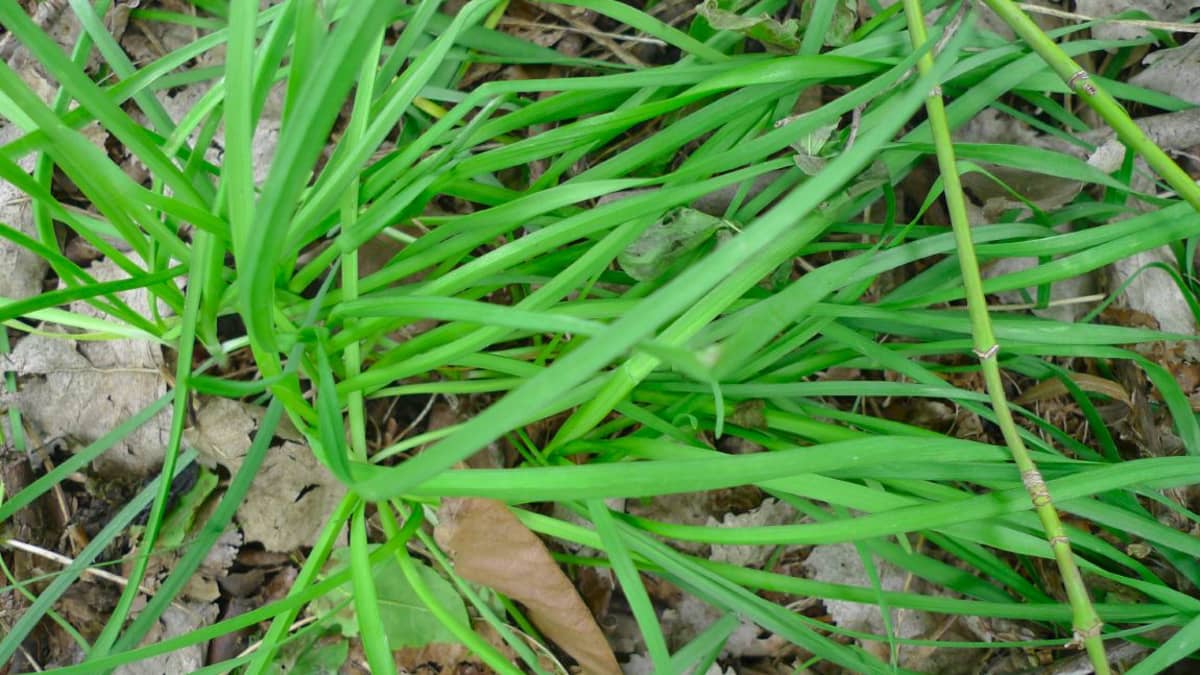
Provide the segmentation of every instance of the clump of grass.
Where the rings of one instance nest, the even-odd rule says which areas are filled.
[[[1196,481],[1200,431],[1187,398],[1166,370],[1125,346],[1175,337],[1153,330],[996,314],[991,320],[998,353],[979,334],[983,294],[1050,285],[1158,245],[1184,246],[1200,225],[1191,205],[1134,193],[1128,172],[1110,177],[1067,155],[1014,146],[962,148],[959,156],[1086,183],[1090,188],[1058,211],[1016,215],[957,233],[904,220],[897,187],[923,160],[949,150],[947,132],[990,106],[1022,119],[1036,106],[1063,137],[1083,125],[1040,55],[957,18],[955,2],[919,36],[918,4],[880,12],[834,50],[820,40],[840,2],[816,0],[795,55],[751,53],[744,37],[697,20],[681,30],[615,1],[591,0],[585,5],[679,51],[677,61],[641,69],[561,55],[489,29],[503,3],[473,0],[451,19],[428,3],[362,2],[202,3],[202,21],[156,9],[148,17],[203,27],[204,37],[149,64],[132,65],[85,3],[71,3],[86,31],[69,57],[15,4],[0,5],[0,21],[58,81],[59,99],[46,105],[8,65],[0,65],[0,111],[27,134],[0,150],[0,174],[36,200],[37,238],[0,231],[47,260],[64,289],[0,304],[4,325],[29,332],[41,321],[166,344],[176,353],[166,477],[194,459],[181,442],[193,394],[262,399],[268,406],[242,468],[157,594],[133,618],[131,608],[167,509],[168,480],[152,483],[41,593],[0,642],[0,660],[9,658],[68,587],[143,507],[153,505],[127,588],[83,664],[59,672],[98,672],[270,620],[257,651],[208,669],[265,673],[305,604],[352,579],[364,646],[374,671],[395,670],[373,598],[372,565],[390,556],[410,566],[404,546],[422,533],[415,517],[431,499],[467,495],[504,500],[536,533],[601,549],[618,576],[659,673],[712,661],[737,622],[724,621],[672,655],[639,574],[656,574],[732,617],[743,617],[850,672],[883,673],[895,667],[842,640],[844,630],[789,611],[757,594],[762,590],[950,614],[1024,620],[1065,644],[1087,596],[1058,600],[1058,581],[1033,573],[1065,536],[1074,550],[1058,557],[1138,598],[1137,602],[1095,599],[1102,638],[1133,640],[1164,625],[1183,626],[1134,671],[1151,672],[1196,649],[1197,602],[1178,587],[1200,582],[1197,540],[1157,522],[1147,501]],[[285,414],[350,494],[329,517],[286,599],[177,638],[137,647],[234,516]],[[1127,460],[1108,433],[1083,442],[1029,411],[989,399],[956,372],[974,346],[984,352],[988,385],[996,392],[1002,375],[1070,381],[1061,366],[1073,359],[1132,362],[1147,372],[1188,455]],[[654,535],[676,540],[766,546],[851,542],[948,592],[933,596],[833,584],[723,565],[681,553]],[[863,401],[889,396],[941,398],[1005,429],[1038,468],[1058,509],[1092,525],[1045,532],[1000,436],[975,443],[831,404],[830,396]],[[701,491],[754,484],[808,516],[811,522],[771,527],[709,528],[652,521],[610,511],[603,500]],[[724,190],[732,193],[721,214],[740,230],[725,242],[714,236],[640,282],[613,262],[671,210]],[[435,434],[376,448],[367,434],[367,401],[401,395],[472,395],[493,396],[485,410]],[[147,409],[0,505],[4,520],[151,416]],[[460,91],[464,69],[476,62],[549,64],[572,69],[573,77],[495,81]],[[278,146],[264,180],[256,184],[252,137],[276,83],[286,91]],[[59,231],[90,241],[129,274],[128,282],[100,282],[61,254]],[[959,276],[966,238],[984,261],[1038,254],[1039,265],[983,281]],[[95,120],[149,170],[148,186],[135,181],[81,134]],[[496,440],[507,440],[525,454],[520,467],[467,471],[454,466]],[[155,96],[170,87],[204,78],[210,90],[182,120],[171,120]],[[96,214],[81,218],[49,189],[55,166],[88,198]],[[359,264],[379,235],[402,239],[400,251],[369,274]],[[520,508],[532,502],[560,502],[593,523],[593,530]],[[328,579],[319,576],[340,532],[349,529],[351,565]],[[794,160],[795,149],[823,132],[823,169],[810,176]],[[714,451],[705,440],[723,434],[754,441],[770,451],[734,456]],[[116,297],[140,287],[170,311],[141,317]],[[1176,110],[1183,102],[1126,85],[1124,103]],[[222,377],[222,364],[249,351],[258,372],[251,382]],[[1075,55],[1136,44],[1080,38],[1060,46]],[[367,507],[384,514],[388,541],[374,548],[367,527]],[[94,47],[112,77],[95,82],[81,68]],[[221,68],[187,72],[182,65],[222,48]],[[551,417],[563,420],[542,443],[523,428]],[[1076,406],[1098,421],[1095,397],[1068,385]],[[59,307],[83,299],[109,316],[94,320]],[[472,209],[426,218],[431,206],[452,198]],[[953,155],[942,155],[943,187],[956,198]],[[225,151],[219,166],[208,159],[208,143],[221,128]],[[747,16],[778,11],[784,2],[765,0],[743,10]],[[431,318],[437,325],[403,341],[396,332]],[[924,117],[926,98],[939,87],[947,104]],[[820,104],[794,114],[806,91],[823,91]],[[35,152],[40,168],[29,177],[14,162]],[[1132,542],[1151,545],[1149,562],[1124,552]],[[245,334],[229,334],[217,322],[239,315]],[[1158,208],[1118,223],[1141,200]],[[747,401],[762,411],[751,421],[735,413]],[[888,291],[874,284],[884,274],[904,279]],[[1070,220],[1081,227],[1062,235],[1052,225]],[[923,549],[907,545],[911,532],[927,537]]]

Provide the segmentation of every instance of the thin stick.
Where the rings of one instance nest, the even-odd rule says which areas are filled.
[[[1093,606],[1071,551],[1070,543],[1045,483],[1020,436],[1005,395],[998,357],[999,346],[993,333],[977,257],[974,249],[966,203],[958,170],[950,128],[939,86],[927,97],[926,106],[944,189],[946,204],[955,237],[973,336],[975,354],[980,360],[986,386],[997,421],[1050,544],[1067,592],[1073,615],[1074,642],[1085,646],[1097,675],[1108,675],[1110,670],[1101,635],[1102,623]],[[928,40],[920,0],[903,0],[911,41],[915,49],[922,47]],[[927,53],[917,63],[922,74],[933,69],[933,56]]]
[[[1065,19],[1086,22],[1094,21],[1111,25],[1129,26],[1173,32],[1190,33],[1200,33],[1200,25],[1192,23],[1169,22],[1131,19],[1121,19],[1091,16],[1075,12],[1071,12],[1044,6],[1027,3],[1018,3],[1018,7],[1028,13],[1045,15]]]
[[[588,36],[600,36],[616,41],[624,41],[665,47],[667,43],[659,39],[639,36],[630,36],[602,31],[596,29],[578,26],[563,26],[505,17],[500,20],[500,25],[509,25],[519,27],[544,29],[548,31],[561,31],[580,34]]]
[[[41,558],[53,561],[67,567],[74,563],[73,559],[50,550],[15,539],[8,539],[0,543],[9,548],[26,552]],[[117,584],[123,587],[128,586],[129,582],[125,578],[94,567],[89,567],[84,570],[85,574]],[[148,595],[154,595],[153,591],[143,586],[139,586],[139,590]]]
[[[322,618],[318,616],[311,616],[299,620],[290,625],[286,632],[290,633],[295,631]],[[252,654],[258,650],[262,644],[262,640],[258,640],[239,653],[235,658],[241,658]]]

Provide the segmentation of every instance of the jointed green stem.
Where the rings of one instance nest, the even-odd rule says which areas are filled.
[[[960,261],[963,283],[972,329],[975,353],[979,357],[986,385],[997,420],[1051,546],[1071,604],[1076,639],[1086,647],[1097,675],[1107,675],[1110,671],[1101,635],[1102,623],[1092,604],[1081,575],[1072,555],[1070,543],[1043,479],[1019,435],[1005,396],[998,361],[999,346],[995,338],[987,308],[978,262],[974,250],[966,207],[947,116],[939,87],[935,88],[928,97],[926,105],[940,171],[944,184],[946,200]],[[927,40],[920,0],[905,0],[904,4],[913,48],[921,48]],[[925,54],[917,64],[923,74],[933,67],[933,55]]]
[[[1050,37],[1045,34],[1029,16],[1010,0],[983,0],[987,5],[1066,82],[1081,99],[1098,113],[1105,122],[1114,130],[1121,141],[1144,158],[1151,168],[1182,198],[1200,212],[1200,187],[1157,145],[1141,129],[1115,99],[1089,77],[1088,73],[1064,52]]]

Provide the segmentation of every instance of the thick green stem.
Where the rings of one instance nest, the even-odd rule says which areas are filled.
[[[997,420],[1052,549],[1072,608],[1076,642],[1084,644],[1097,675],[1107,675],[1110,671],[1101,635],[1101,621],[1092,604],[1071,552],[1070,543],[1043,479],[1020,437],[1005,396],[998,360],[999,346],[996,342],[987,308],[978,262],[974,250],[968,216],[948,121],[940,89],[935,87],[928,98],[926,105],[947,204],[959,256],[965,294],[972,327],[975,354],[979,357],[986,385]],[[905,0],[904,4],[913,48],[919,49],[926,43],[927,38],[920,0]],[[933,55],[925,54],[917,64],[923,74],[933,68]]]
[[[1060,78],[1114,130],[1121,141],[1144,158],[1149,166],[1183,199],[1200,212],[1200,187],[1158,145],[1154,143],[1132,119],[1118,101],[1106,92],[1037,25],[1029,16],[1010,0],[984,0],[985,4],[990,8],[1028,45],[1051,67]]]

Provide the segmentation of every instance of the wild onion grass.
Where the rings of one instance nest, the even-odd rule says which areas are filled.
[[[700,23],[669,25],[615,0],[573,1],[670,46],[680,57],[642,70],[598,59],[566,57],[495,30],[503,2],[472,0],[453,18],[439,12],[437,2],[204,2],[195,17],[149,8],[139,18],[198,27],[197,41],[146,64],[131,64],[98,19],[105,4],[71,3],[86,30],[67,56],[15,3],[0,4],[0,22],[56,79],[56,101],[45,104],[9,66],[0,64],[0,112],[26,134],[0,150],[0,174],[34,199],[36,237],[1,228],[4,237],[46,258],[63,288],[33,298],[0,300],[0,319],[8,329],[40,332],[39,322],[87,332],[91,338],[137,337],[173,351],[173,392],[0,504],[1,520],[113,446],[158,410],[172,407],[166,476],[195,460],[182,441],[188,406],[195,394],[257,400],[267,405],[244,466],[157,594],[134,618],[133,600],[166,510],[167,480],[149,485],[28,607],[0,642],[0,659],[9,659],[45,614],[137,512],[152,505],[128,589],[101,634],[87,648],[87,660],[58,672],[94,674],[266,622],[257,650],[208,668],[264,673],[290,640],[311,640],[319,630],[289,633],[311,601],[350,581],[372,670],[394,670],[373,602],[372,566],[391,556],[403,570],[419,563],[404,547],[417,539],[470,600],[470,587],[421,528],[420,513],[443,496],[486,496],[509,503],[524,523],[548,539],[576,542],[600,551],[588,564],[612,565],[647,642],[656,670],[711,663],[740,616],[851,672],[890,673],[895,666],[841,638],[868,638],[790,611],[758,594],[759,590],[1035,625],[1040,640],[993,646],[1063,643],[1094,624],[1075,582],[1069,603],[1058,596],[1059,579],[1038,574],[1068,538],[1080,574],[1102,579],[1137,600],[1111,594],[1091,604],[1104,629],[1087,641],[1098,669],[1101,640],[1129,640],[1166,626],[1183,626],[1172,638],[1154,640],[1141,673],[1183,657],[1197,646],[1197,601],[1176,586],[1200,583],[1199,551],[1187,534],[1158,523],[1150,504],[1197,517],[1165,496],[1200,472],[1200,426],[1169,370],[1128,347],[1180,337],[1154,330],[991,312],[991,335],[982,331],[986,295],[1032,288],[1036,301],[1052,284],[1200,233],[1200,218],[1188,202],[1132,192],[1129,172],[1102,173],[1067,153],[999,144],[951,144],[948,134],[988,107],[1078,145],[1085,125],[1060,99],[1066,88],[1043,59],[1054,42],[1088,25],[1072,25],[1011,44],[969,22],[954,24],[958,2],[927,27],[914,1],[860,24],[849,45],[831,49],[820,42],[839,0],[816,0],[797,55],[752,53],[744,38]],[[350,495],[328,517],[286,598],[178,637],[138,646],[230,522],[285,415]],[[737,568],[681,553],[670,540],[780,547],[855,542],[868,570],[886,561],[943,592],[922,595]],[[1084,360],[1102,367],[1128,360],[1145,372],[1187,455],[1132,459],[1100,422],[1102,397],[1070,379]],[[794,507],[804,520],[772,527],[692,527],[608,510],[604,501],[753,485]],[[1070,204],[1031,215],[1011,211],[965,235],[955,177],[991,165],[1077,182],[1086,188]],[[1016,464],[997,436],[985,443],[882,417],[867,404],[889,396],[939,400],[1001,427],[1010,447],[1026,447],[1057,508],[1091,524],[1056,528],[1032,508]],[[679,259],[667,273],[639,282],[621,270],[615,259],[670,210],[725,191],[721,213],[738,232]],[[381,445],[369,432],[367,404],[378,397],[487,395],[485,408],[450,427]],[[654,575],[716,607],[725,618],[671,653],[641,576]],[[1060,381],[1094,434],[1084,439],[1004,400],[1000,378]],[[119,282],[99,282],[60,250],[60,228],[89,242],[130,276]],[[283,93],[279,145],[264,180],[256,184],[254,130],[268,123],[264,103],[275,86]],[[462,84],[473,63],[556,65],[573,76]],[[150,173],[148,188],[125,173],[79,131],[95,120]],[[523,454],[522,466],[478,470],[454,467],[492,442],[507,442]],[[823,127],[834,124],[824,170],[807,176],[792,155]],[[202,81],[210,88],[188,112],[173,121],[158,101],[165,89]],[[900,183],[922,162],[942,158],[940,181],[907,203]],[[1123,104],[1175,111],[1188,103],[1129,85],[1112,88]],[[1034,256],[1036,266],[979,281],[969,263]],[[56,166],[95,208],[86,215],[67,205],[50,188]],[[403,247],[369,274],[362,263],[377,237],[400,237]],[[1073,56],[1149,42],[1073,39],[1054,48]],[[944,194],[956,231],[922,223],[917,213]],[[481,605],[478,611],[536,671],[535,653]],[[117,293],[143,288],[164,311],[140,316]],[[558,520],[522,506],[556,501],[594,526]],[[764,448],[745,456],[715,452],[717,436],[736,436]],[[348,568],[321,576],[342,532],[350,533]],[[254,380],[233,379],[222,369],[235,356],[254,360]],[[92,47],[112,76],[97,83],[82,70]],[[225,52],[219,68],[187,71],[182,65],[216,50]],[[368,516],[378,512],[387,535],[376,548]],[[786,3],[766,0],[743,10],[748,15],[777,11]],[[868,637],[896,646],[928,643],[894,634]],[[546,439],[525,427],[552,418],[560,420]],[[67,303],[84,300],[106,315],[74,313]],[[208,142],[222,132],[224,156],[211,161]],[[247,328],[232,335],[220,320],[237,315]],[[806,91],[819,88],[827,95],[798,111]],[[31,177],[15,164],[29,154],[39,161]],[[1128,554],[1128,544],[1146,543],[1151,560]],[[424,319],[437,324],[407,337],[398,336]],[[986,355],[981,364],[961,362],[973,348]],[[1131,218],[1134,199],[1155,207]],[[431,210],[432,204],[471,204],[469,209]]]

